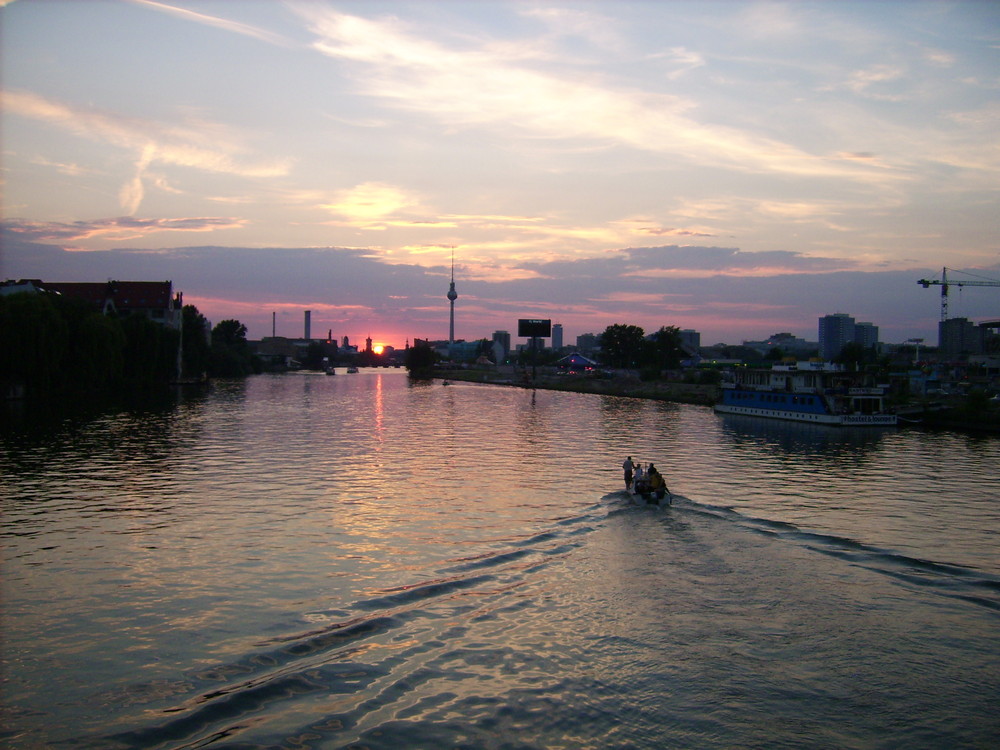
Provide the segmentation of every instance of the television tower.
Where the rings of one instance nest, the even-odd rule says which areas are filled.
[[[450,316],[449,339],[449,357],[454,346],[455,335],[454,334],[454,311],[455,301],[458,296],[455,288],[454,271],[454,249],[452,249],[451,276],[451,282],[447,297],[450,302]]]

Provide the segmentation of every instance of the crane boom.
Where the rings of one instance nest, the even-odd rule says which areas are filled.
[[[932,285],[941,285],[941,322],[946,321],[948,312],[948,290],[949,286],[977,286],[1000,287],[1000,281],[986,280],[977,281],[977,280],[948,281],[947,274],[948,269],[946,267],[942,269],[941,280],[921,279],[917,283],[928,289]]]

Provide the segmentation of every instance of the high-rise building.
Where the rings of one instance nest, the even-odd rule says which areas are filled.
[[[837,313],[832,315],[827,315],[819,319],[819,343],[820,355],[826,360],[830,361],[839,356],[845,345],[852,343],[858,344],[867,349],[878,346],[879,328],[870,322],[857,323],[854,318],[844,313]]]
[[[304,310],[304,339],[308,341],[311,339],[311,310]]]
[[[552,336],[552,350],[560,350],[563,346],[563,328],[562,324],[553,324],[551,332]]]
[[[511,342],[511,337],[509,332],[502,330],[496,330],[492,336],[492,342],[499,343],[502,348],[504,359],[509,355]]]
[[[837,313],[832,315],[827,315],[819,319],[819,340],[820,354],[822,358],[829,361],[839,356],[843,348],[846,344],[854,342],[855,326],[855,320],[846,313]]]
[[[857,322],[855,325],[854,341],[867,349],[878,346],[879,331],[878,327],[869,322]]]
[[[700,332],[692,329],[684,329],[679,332],[680,342],[685,349],[691,351],[688,353],[697,353],[701,346],[700,339]]]
[[[965,318],[950,318],[939,323],[939,355],[942,360],[949,361],[959,360],[966,356],[983,353],[985,349],[985,337],[986,329]]]

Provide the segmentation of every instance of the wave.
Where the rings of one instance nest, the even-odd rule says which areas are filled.
[[[123,695],[146,696],[149,703],[187,695],[186,699],[155,711],[161,719],[146,726],[97,738],[77,738],[72,744],[85,747],[160,748],[224,747],[260,723],[270,721],[315,696],[349,695],[368,699],[335,716],[325,714],[323,735],[341,737],[396,694],[409,692],[415,685],[436,675],[432,669],[412,666],[427,659],[426,652],[451,642],[445,638],[422,640],[441,618],[456,618],[466,623],[488,620],[498,611],[513,612],[528,605],[511,593],[532,583],[534,573],[580,546],[605,508],[598,503],[582,514],[553,520],[547,529],[503,540],[496,549],[443,562],[435,576],[409,584],[377,590],[341,609],[307,613],[313,619],[331,618],[329,624],[258,641],[256,651],[231,662],[189,672],[168,689],[161,684],[133,684],[119,691]]]
[[[792,523],[748,516],[736,511],[732,507],[693,502],[686,499],[685,507],[689,510],[721,518],[753,531],[795,543],[822,554],[835,557],[902,582],[974,604],[1000,613],[1000,577],[969,567],[916,557],[899,551],[863,543],[847,537],[803,529]]]

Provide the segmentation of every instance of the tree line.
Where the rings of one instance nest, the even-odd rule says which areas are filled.
[[[259,370],[246,338],[246,327],[236,320],[224,320],[209,331],[207,321],[192,304],[183,307],[183,330],[159,324],[142,315],[119,317],[105,315],[87,302],[51,294],[19,293],[0,297],[0,382],[5,390],[18,386],[29,394],[108,391],[123,387],[141,387],[172,382],[179,378],[226,377],[246,375]]]

